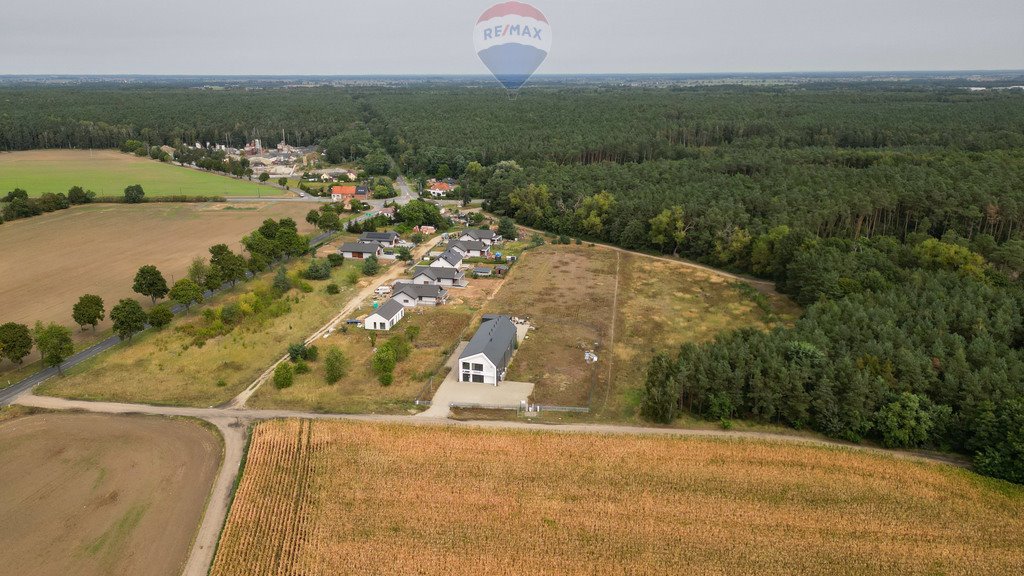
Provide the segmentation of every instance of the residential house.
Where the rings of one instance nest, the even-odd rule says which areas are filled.
[[[443,304],[447,301],[448,293],[446,289],[442,286],[436,285],[429,285],[401,282],[394,285],[393,299],[407,307],[424,306],[435,306]]]
[[[382,208],[379,212],[379,214],[384,216],[391,220],[394,220],[396,215],[396,208],[393,206],[387,206],[389,207]]]
[[[424,225],[414,227],[412,231],[415,233],[421,233],[425,235],[431,235],[436,233],[436,229],[434,226]]]
[[[347,203],[355,197],[356,187],[351,185],[337,185],[330,188],[332,202],[343,202]]]
[[[462,264],[463,256],[462,255],[454,251],[449,250],[442,253],[428,265],[431,267],[449,268],[458,269]]]
[[[452,185],[445,182],[433,182],[426,191],[431,197],[440,198],[447,196],[453,189]]]
[[[364,319],[364,328],[370,330],[389,330],[393,327],[404,317],[405,307],[396,300],[392,298],[380,306]]]
[[[370,195],[368,187],[364,185],[361,185],[356,187],[355,195],[361,200],[365,201]]]
[[[489,246],[501,241],[501,236],[496,234],[493,230],[485,229],[467,229],[459,233],[458,240],[467,241],[479,241],[484,243]]]
[[[383,248],[378,242],[350,242],[343,244],[339,250],[345,258],[360,259],[364,259],[373,256],[381,258],[383,254]]]
[[[412,278],[412,282],[415,284],[438,285],[448,287],[461,287],[465,286],[465,275],[463,271],[453,268],[448,268],[424,266],[418,266],[413,269]]]
[[[375,242],[385,247],[394,248],[400,236],[395,232],[364,232],[358,239],[359,242]]]
[[[506,370],[516,347],[517,331],[510,317],[505,315],[484,315],[481,325],[459,357],[458,373],[460,382],[477,382],[495,385],[504,379]]]
[[[459,252],[465,258],[490,258],[490,246],[481,241],[469,240],[454,240],[448,242],[447,247],[448,250]]]

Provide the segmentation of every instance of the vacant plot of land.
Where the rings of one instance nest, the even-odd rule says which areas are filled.
[[[612,372],[612,387],[595,393],[594,408],[613,418],[630,418],[635,416],[645,371],[652,352],[663,350],[675,351],[682,343],[708,341],[721,333],[748,327],[767,329],[777,324],[795,321],[800,309],[785,296],[760,294],[751,288],[744,290],[735,281],[707,272],[682,266],[676,263],[624,252],[621,256],[613,363],[598,367]]]
[[[510,380],[536,383],[534,400],[546,404],[587,405],[592,379],[599,388],[607,385],[607,373],[593,373],[584,361],[584,350],[600,349],[608,344],[616,285],[617,254],[612,251],[594,247],[544,246],[527,252],[511,270],[504,286],[487,306],[487,311],[529,318],[534,328],[517,351],[508,375]]]
[[[235,302],[240,308],[253,307],[253,301],[267,301],[255,296],[269,294],[272,273],[267,273],[259,280],[239,285],[230,293],[221,295],[200,310],[194,310],[187,316],[177,318],[171,326],[160,331],[150,331],[74,368],[66,378],[51,380],[39,388],[38,393],[78,399],[206,407],[220,404],[232,398],[254,381],[264,370],[284,354],[289,344],[302,341],[336,314],[359,286],[346,283],[346,276],[357,264],[347,263],[342,267],[333,269],[331,280],[305,282],[311,290],[307,293],[295,287],[282,297],[260,306],[260,312],[249,314],[225,333],[196,344],[196,335],[223,323],[222,309]],[[304,257],[291,265],[293,274],[307,267],[309,259]],[[325,288],[331,281],[339,286],[339,294],[328,294]]]
[[[352,574],[822,574],[1017,574],[1024,570],[1024,490],[947,466],[902,460],[886,455],[839,449],[753,441],[516,432],[336,422],[274,421],[256,427],[246,466],[211,573],[217,576],[260,574],[335,574],[340,567]]]
[[[487,306],[487,311],[528,317],[535,328],[517,352],[508,377],[513,380],[535,382],[533,401],[543,404],[589,406],[600,416],[634,419],[639,389],[650,353],[673,349],[685,342],[699,342],[725,331],[751,326],[764,328],[793,319],[798,309],[782,296],[753,296],[735,286],[734,281],[677,263],[595,246],[545,246],[527,251],[509,275],[505,285]],[[594,349],[600,360],[589,367],[584,361],[584,351]]]
[[[138,574],[176,576],[181,570],[199,524],[221,459],[221,444],[217,434],[192,422],[155,417],[70,414],[42,414],[18,417],[0,422],[0,452],[4,458],[0,471],[0,548],[3,552],[3,573],[25,576]]]
[[[72,327],[71,307],[83,293],[99,294],[105,301],[107,313],[120,298],[134,297],[147,306],[150,300],[132,292],[133,278],[139,267],[146,264],[157,265],[170,284],[172,278],[181,279],[194,256],[209,256],[208,247],[223,242],[238,252],[241,238],[257,228],[265,218],[294,218],[304,234],[312,230],[304,219],[308,207],[295,203],[240,205],[239,206],[195,204],[89,205],[56,212],[33,218],[4,223],[0,228],[0,244],[4,251],[0,264],[0,323],[17,322],[32,325],[37,321],[56,322]],[[103,330],[109,327],[109,319],[98,327]],[[0,369],[10,369],[6,362]]]
[[[100,196],[120,196],[128,185],[141,184],[148,196],[188,195],[193,196],[237,196],[282,195],[280,190],[248,181],[160,162],[147,158],[142,158],[112,150],[39,150],[0,153],[0,191],[5,192],[15,188],[25,189],[33,197],[47,192],[66,193],[73,185],[93,190]]]

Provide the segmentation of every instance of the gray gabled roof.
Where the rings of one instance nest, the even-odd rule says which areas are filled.
[[[398,239],[399,235],[395,232],[363,232],[359,239],[362,241],[383,241],[392,242]]]
[[[457,280],[465,276],[461,270],[449,268],[432,267],[424,266],[418,266],[413,269],[413,278],[420,275],[425,275],[434,280],[448,279]]]
[[[394,286],[394,294],[404,293],[415,298],[427,297],[438,298],[442,297],[447,291],[444,287],[436,285],[422,284],[417,284],[401,282]]]
[[[376,242],[347,242],[342,245],[339,252],[362,253],[368,253],[375,254],[382,246]]]
[[[452,251],[448,250],[439,255],[437,259],[443,259],[447,262],[455,266],[460,265],[463,259],[462,255]]]
[[[468,235],[474,240],[491,239],[495,238],[496,234],[493,230],[475,229],[467,229],[460,232],[460,237],[464,235]]]
[[[391,320],[406,308],[399,302],[393,298],[376,308],[370,315],[376,314],[387,320]]]
[[[496,366],[500,373],[507,365],[515,348],[516,334],[516,329],[509,316],[501,315],[484,315],[481,325],[458,358],[462,359],[482,353]]]
[[[448,242],[447,247],[448,249],[457,248],[467,251],[487,251],[489,248],[487,244],[477,240],[471,240],[467,241],[463,240],[453,240]]]

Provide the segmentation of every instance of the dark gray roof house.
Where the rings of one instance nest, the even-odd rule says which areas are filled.
[[[439,260],[442,261],[451,267],[457,267],[461,265],[463,259],[462,255],[456,252],[448,250],[439,255],[435,261],[431,263],[431,266],[435,266],[440,264]]]
[[[339,251],[343,253],[360,254],[369,254],[373,255],[378,253],[381,249],[381,245],[376,242],[346,242],[341,247]]]
[[[448,293],[446,289],[442,286],[434,284],[418,284],[402,282],[394,285],[393,298],[406,307],[412,307],[420,305],[439,305],[444,303],[447,299]]]
[[[486,229],[469,229],[462,231],[459,238],[468,237],[472,240],[479,241],[487,240],[492,241],[496,238],[496,233],[492,230]]]
[[[446,268],[423,266],[418,266],[413,268],[412,276],[414,279],[418,276],[423,275],[434,281],[448,280],[457,281],[462,279],[465,274],[460,270],[452,268]]]
[[[516,328],[508,315],[484,315],[481,325],[459,357],[459,381],[469,381],[496,384],[501,380],[515,350],[517,337]]]
[[[484,253],[489,250],[489,246],[482,241],[474,240],[450,240],[446,246],[448,250],[454,250],[458,251],[464,255],[472,254],[473,252]]]
[[[399,235],[395,232],[364,232],[359,238],[359,242],[377,242],[389,244],[393,244],[399,239]]]

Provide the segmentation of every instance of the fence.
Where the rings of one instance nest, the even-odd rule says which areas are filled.
[[[586,407],[545,405],[534,404],[506,405],[475,403],[449,402],[449,408],[466,409],[507,410],[513,410],[518,412],[539,413],[545,411],[583,413],[589,413],[590,409]]]

